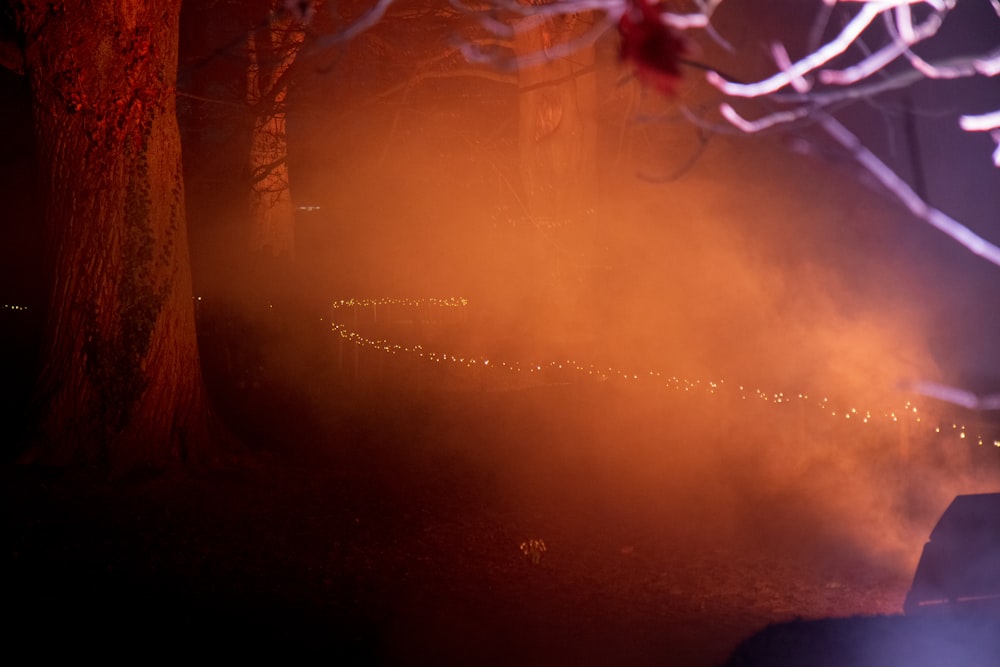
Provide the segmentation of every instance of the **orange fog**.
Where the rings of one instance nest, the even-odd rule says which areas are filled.
[[[318,75],[290,104],[306,111],[290,114],[292,195],[298,210],[297,257],[305,273],[299,297],[316,305],[340,389],[309,388],[310,400],[336,411],[352,409],[405,434],[409,455],[464,460],[482,472],[502,504],[526,510],[525,535],[542,534],[553,515],[583,524],[602,522],[630,549],[666,530],[706,544],[749,544],[848,562],[860,561],[907,578],[934,521],[955,494],[997,489],[1000,453],[970,424],[965,439],[938,425],[969,418],[902,390],[911,379],[949,381],[951,370],[937,348],[942,326],[951,331],[949,267],[959,253],[913,220],[851,162],[810,129],[757,138],[698,129],[680,111],[707,108],[713,97],[693,71],[672,100],[642,89],[616,62],[613,45],[601,44],[595,53],[597,97],[589,101],[580,153],[557,153],[580,178],[554,182],[557,216],[535,214],[530,191],[516,82],[464,74],[411,80],[405,64],[368,64],[389,95],[365,84],[348,94],[332,74]],[[290,370],[310,367],[295,348],[272,352]],[[372,42],[358,40],[344,62],[363,61]],[[943,257],[928,256],[926,248],[939,246]],[[464,299],[444,306],[432,299]]]

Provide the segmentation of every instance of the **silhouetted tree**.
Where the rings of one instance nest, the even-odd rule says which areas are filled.
[[[181,120],[185,138],[188,163],[187,173],[201,210],[207,199],[227,199],[223,214],[238,221],[240,234],[234,239],[246,254],[264,254],[291,259],[294,255],[294,218],[288,180],[286,116],[286,100],[294,62],[305,36],[300,16],[285,9],[285,2],[270,0],[247,2],[217,1],[186,5],[182,17]]]
[[[294,257],[294,215],[288,180],[288,142],[286,124],[286,103],[292,66],[305,37],[297,17],[281,8],[280,3],[268,12],[264,21],[248,34],[247,45],[248,62],[247,101],[254,117],[248,169],[250,184],[251,251],[289,258]]]

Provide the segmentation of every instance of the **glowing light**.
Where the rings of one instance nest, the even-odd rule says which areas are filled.
[[[2,304],[2,309],[7,310],[19,312],[26,311],[28,310],[28,307],[19,305],[9,304]]]
[[[366,337],[337,320],[336,311],[349,308],[375,308],[383,306],[462,308],[468,305],[468,300],[459,296],[439,299],[404,299],[390,298],[338,300],[331,305],[335,313],[331,328],[343,340],[359,346],[395,355],[407,354],[435,363],[483,369],[491,373],[532,376],[531,383],[545,382],[549,374],[558,374],[558,382],[567,383],[567,374],[576,375],[583,381],[602,382],[612,380],[634,382],[648,382],[651,390],[656,389],[699,393],[717,398],[725,396],[724,387],[730,387],[743,402],[753,397],[777,410],[790,410],[793,403],[818,408],[820,413],[857,424],[886,424],[899,426],[906,422],[923,425],[918,407],[911,401],[896,409],[875,410],[852,407],[838,408],[828,396],[812,403],[807,392],[769,392],[755,387],[752,391],[744,384],[726,384],[724,380],[707,380],[682,378],[653,369],[642,372],[584,363],[570,359],[546,362],[490,359],[486,357],[464,356],[427,350],[420,345],[403,345],[386,340]],[[951,426],[962,441],[967,439],[966,427],[955,422]],[[928,433],[942,434],[941,425],[928,426]],[[1000,439],[993,439],[994,446],[1000,449]],[[984,435],[976,436],[980,445],[984,442]]]
[[[547,550],[544,540],[540,538],[532,538],[525,541],[520,544],[520,550],[524,557],[530,561],[534,565],[538,565],[542,557]]]
[[[433,298],[421,299],[383,298],[369,299],[349,299],[336,301],[331,305],[334,310],[351,307],[366,307],[390,305],[417,307],[424,305],[429,305],[439,307],[464,307],[468,305],[468,300],[461,297],[450,297],[442,299]]]

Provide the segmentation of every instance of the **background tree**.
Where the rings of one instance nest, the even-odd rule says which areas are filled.
[[[174,105],[180,1],[122,2],[108,0],[83,4],[15,3],[13,9],[24,72],[29,81],[45,212],[47,270],[52,276],[40,355],[42,365],[38,387],[39,430],[26,458],[47,463],[107,464],[113,467],[160,466],[212,459],[217,452],[199,364],[192,295],[179,134]]]
[[[286,123],[288,89],[292,78],[292,67],[303,40],[302,24],[295,14],[284,9],[284,3],[267,1],[245,3],[220,0],[213,2],[187,5],[182,15],[181,116],[186,148],[187,173],[201,219],[195,221],[197,227],[212,227],[214,217],[226,220],[240,232],[227,235],[230,243],[239,245],[245,255],[294,258],[294,217],[288,180],[288,153]]]
[[[679,86],[699,88],[695,80],[703,77],[713,95],[700,94],[695,105],[684,99],[676,104],[689,121],[709,132],[763,133],[787,130],[796,149],[827,156],[840,152],[849,156],[917,219],[926,222],[989,263],[1000,266],[1000,248],[974,229],[975,224],[960,221],[932,202],[935,195],[951,207],[974,216],[996,203],[995,188],[970,188],[974,196],[958,202],[940,188],[932,193],[930,170],[945,178],[944,160],[927,159],[915,128],[932,116],[944,117],[966,133],[990,136],[1000,146],[1000,114],[991,78],[1000,74],[1000,3],[959,3],[955,0],[830,1],[766,3],[735,0],[563,0],[537,5],[497,0],[475,8],[484,27],[494,26],[498,11],[529,17],[571,16],[587,10],[597,16],[593,29],[557,50],[518,54],[521,61],[556,58],[588,47],[606,33],[617,32],[620,57],[650,89],[670,93]],[[993,409],[997,397],[919,380],[908,385],[911,390],[972,408]],[[853,113],[858,103],[874,106],[880,114],[901,119],[905,157],[901,159],[893,137],[866,127]],[[471,41],[463,48],[470,61],[507,64]],[[943,93],[951,106],[955,100],[971,100],[972,109],[933,108]],[[914,100],[923,100],[925,112],[914,111]],[[1000,167],[1000,149],[994,150],[993,161]],[[983,147],[983,140],[966,143]],[[966,79],[970,86],[955,88]],[[960,182],[973,181],[969,173]]]
[[[247,82],[247,102],[255,117],[249,155],[251,251],[287,258],[294,257],[294,214],[288,179],[287,99],[290,74],[304,37],[299,20],[290,12],[273,7],[261,25],[250,32],[246,43],[249,62]]]
[[[360,143],[359,136],[381,116],[391,114],[379,160],[387,164],[392,154],[394,164],[418,164],[418,158],[407,156],[403,138],[406,119],[421,116],[429,120],[437,113],[461,114],[469,123],[453,123],[435,145],[436,165],[442,167],[453,153],[469,167],[450,181],[450,209],[455,210],[483,184],[480,209],[497,220],[492,233],[505,251],[489,253],[485,261],[499,263],[502,256],[518,275],[498,294],[490,293],[482,301],[511,303],[513,308],[537,307],[539,312],[523,319],[538,323],[570,317],[569,285],[578,286],[593,263],[599,200],[598,157],[598,72],[595,49],[578,49],[564,57],[520,62],[519,53],[530,57],[544,49],[561,49],[592,28],[592,18],[587,13],[549,18],[498,12],[495,25],[485,29],[466,6],[423,3],[396,3],[384,11],[378,21],[346,44],[328,39],[345,17],[331,18],[321,4],[303,50],[312,55],[326,48],[328,66],[300,69],[307,79],[291,103],[297,121],[302,121],[302,107],[345,110],[307,134],[318,147],[317,136],[345,147],[355,166],[370,159],[367,147],[360,159],[347,148]],[[446,178],[423,166],[406,174],[404,188],[427,192],[440,189]],[[461,45],[466,40],[499,55],[494,59],[472,64],[464,60]],[[359,26],[386,4],[357,3],[347,15]],[[484,135],[473,137],[469,127],[497,111]],[[300,169],[296,187],[314,177],[311,169]],[[395,183],[386,172],[383,185],[388,192]],[[303,218],[305,228],[323,213]],[[472,234],[469,222],[456,234]],[[482,110],[478,113],[463,107],[463,101]],[[500,283],[483,279],[484,290]],[[414,206],[393,215],[413,215]],[[300,144],[303,153],[321,149]],[[449,236],[435,229],[427,235]],[[351,116],[362,108],[367,117]],[[354,197],[345,207],[356,205],[360,198]],[[313,164],[330,158],[316,155]],[[494,211],[491,201],[503,201]],[[425,186],[416,185],[427,173]]]

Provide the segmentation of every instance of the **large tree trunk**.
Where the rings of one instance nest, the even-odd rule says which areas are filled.
[[[106,464],[116,468],[162,466],[208,457],[210,448],[208,408],[200,372],[193,308],[179,136],[175,113],[175,91],[180,0],[94,0],[67,4],[39,3],[19,5],[17,18],[26,42],[25,70],[30,79],[43,188],[52,282],[42,350],[43,367],[40,377],[40,433],[28,458],[56,464]]]

